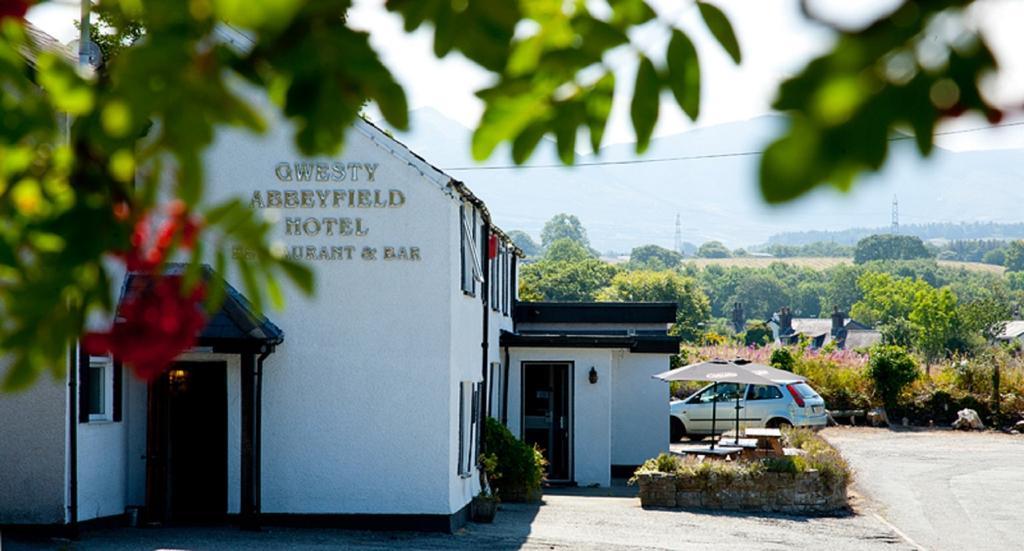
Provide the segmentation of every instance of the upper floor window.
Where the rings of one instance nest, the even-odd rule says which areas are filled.
[[[461,267],[462,276],[461,287],[464,292],[474,296],[476,292],[476,284],[483,281],[481,259],[478,249],[478,240],[479,232],[478,228],[477,211],[473,206],[464,202],[460,207],[461,247]]]

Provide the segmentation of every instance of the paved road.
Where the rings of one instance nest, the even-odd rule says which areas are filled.
[[[885,550],[890,551],[913,550],[898,535],[874,517],[861,515],[825,518],[772,515],[759,516],[722,513],[697,513],[663,510],[642,510],[634,493],[623,488],[608,490],[579,490],[546,495],[544,505],[503,504],[494,525],[471,525],[456,535],[359,532],[355,531],[269,528],[260,533],[243,532],[230,527],[96,530],[85,532],[79,542],[4,540],[3,550],[48,549],[67,546],[72,549],[133,550],[166,548],[215,550],[256,549],[413,549],[562,550],[693,549],[761,549],[765,550],[824,549],[831,551]]]
[[[991,550],[1024,549],[1024,436],[989,433],[963,433],[945,430],[897,431],[879,429],[842,427],[826,429],[822,434],[841,451],[855,470],[856,488],[868,499],[863,514],[878,513],[919,546],[931,550]]]

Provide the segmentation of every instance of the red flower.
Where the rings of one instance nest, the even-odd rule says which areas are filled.
[[[119,318],[110,331],[103,333],[87,333],[82,340],[83,348],[90,354],[111,354],[117,359],[131,366],[139,377],[149,380],[160,374],[182,353],[194,345],[199,333],[206,324],[206,317],[200,305],[205,293],[204,287],[199,283],[190,293],[184,293],[182,277],[178,275],[158,276],[135,275],[134,288],[128,290],[128,297],[118,310]]]
[[[23,19],[29,7],[34,2],[31,0],[0,0],[0,20],[10,17],[17,19]]]

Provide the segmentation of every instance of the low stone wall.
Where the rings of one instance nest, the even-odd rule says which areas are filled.
[[[791,513],[811,513],[815,514],[836,512],[847,508],[847,490],[845,482],[835,482],[828,480],[814,469],[799,473],[785,473],[765,472],[755,476],[729,477],[718,475],[683,477],[674,474],[658,473],[636,474],[636,482],[639,486],[639,496],[643,507],[686,508],[702,508],[724,510],[744,510]]]

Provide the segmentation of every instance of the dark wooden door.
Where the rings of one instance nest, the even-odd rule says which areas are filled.
[[[150,520],[158,521],[222,520],[227,512],[227,411],[226,366],[223,362],[180,362],[151,383],[147,441],[147,504]]]
[[[553,481],[567,481],[572,479],[571,466],[571,365],[567,363],[524,363],[523,368],[523,433],[525,443],[536,444],[541,450],[549,464],[547,478]]]

